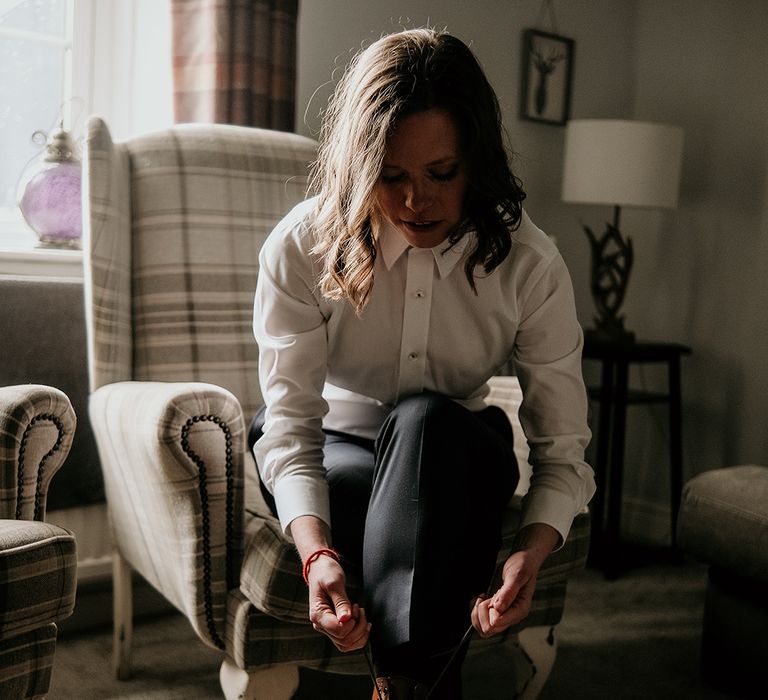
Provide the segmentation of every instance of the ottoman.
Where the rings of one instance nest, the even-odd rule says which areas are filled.
[[[682,550],[698,560],[710,565],[705,601],[702,637],[702,674],[709,683],[730,693],[737,693],[751,697],[768,697],[768,467],[747,465],[707,471],[691,479],[684,488],[677,530],[678,543]]]

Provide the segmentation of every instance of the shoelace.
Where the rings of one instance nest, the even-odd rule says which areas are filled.
[[[425,700],[429,700],[442,679],[447,672],[457,655],[463,646],[470,638],[474,629],[471,623],[459,642],[452,651],[446,663],[425,695]],[[372,660],[370,648],[370,643],[369,641],[363,649],[371,678],[379,700],[385,700],[382,695],[378,684],[376,680],[376,675]]]
[[[432,685],[426,693],[425,700],[429,700],[438,685],[450,667],[462,647],[470,638],[474,629],[473,625],[470,624],[457,645],[452,651],[448,660],[436,678]],[[376,680],[376,676],[371,654],[370,645],[370,640],[363,649],[370,675],[378,696],[379,700],[385,700],[382,695]],[[501,575],[498,566],[492,577],[484,598],[490,597],[495,584]]]
[[[440,672],[432,685],[425,695],[425,700],[429,700],[438,685],[450,667],[456,656],[462,648],[463,646],[470,638],[474,629],[473,625],[470,624],[458,644],[453,650],[447,662]]]
[[[376,680],[376,675],[374,667],[372,661],[370,647],[370,641],[368,641],[363,649],[364,655],[368,666],[369,672],[375,689],[378,696],[379,700],[384,700],[381,694],[379,686]]]

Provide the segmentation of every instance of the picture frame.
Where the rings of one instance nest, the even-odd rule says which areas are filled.
[[[575,43],[571,38],[534,29],[528,29],[523,32],[521,69],[520,117],[525,120],[533,121],[552,125],[565,125],[570,116],[571,96]]]

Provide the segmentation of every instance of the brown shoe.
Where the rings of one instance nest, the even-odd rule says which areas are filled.
[[[414,679],[402,676],[376,677],[376,686],[373,690],[372,700],[425,700],[429,688],[424,684],[419,682]]]

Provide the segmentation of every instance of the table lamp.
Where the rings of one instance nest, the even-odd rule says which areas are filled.
[[[594,329],[587,329],[586,334],[598,340],[633,343],[635,334],[624,327],[624,317],[619,314],[626,292],[633,259],[632,240],[622,235],[619,228],[621,206],[652,208],[675,208],[677,204],[682,157],[683,133],[682,128],[653,123],[625,120],[582,119],[569,121],[566,127],[562,201],[574,203],[613,205],[613,223],[607,223],[605,232],[599,237],[587,226],[582,226],[591,243],[591,290],[597,312]]]
[[[69,133],[61,126],[50,135],[41,164],[34,171],[24,186],[19,207],[26,221],[38,236],[42,246],[79,248],[82,226],[81,203],[81,164],[75,153],[75,148]]]

